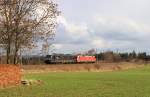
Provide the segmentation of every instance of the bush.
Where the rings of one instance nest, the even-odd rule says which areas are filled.
[[[21,80],[21,71],[19,67],[18,66],[8,65],[0,65],[0,87],[4,87],[13,86],[20,84]]]

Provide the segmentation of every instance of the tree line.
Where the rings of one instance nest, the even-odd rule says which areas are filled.
[[[111,51],[107,51],[109,52],[103,52],[96,54],[95,55],[98,61],[113,62],[119,62],[124,61],[129,62],[133,62],[146,61],[150,61],[150,54],[149,56],[146,52],[142,52],[136,53],[135,51],[128,53],[130,52],[122,53],[118,53]]]

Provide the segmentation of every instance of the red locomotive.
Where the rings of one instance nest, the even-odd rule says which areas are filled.
[[[92,63],[96,62],[96,57],[95,56],[91,56],[79,55],[75,55],[65,54],[67,55],[61,54],[55,54],[53,55],[47,55],[45,59],[45,63],[49,64],[52,63],[67,63],[65,64],[70,63]]]
[[[83,62],[95,62],[96,60],[95,56],[83,56],[79,55],[78,57],[77,55],[77,61],[78,63]]]

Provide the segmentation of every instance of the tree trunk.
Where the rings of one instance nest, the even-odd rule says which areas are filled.
[[[10,61],[10,45],[8,45],[7,50],[7,57],[6,61],[7,59],[7,64],[8,64],[12,63]]]
[[[16,48],[14,52],[14,64],[17,65],[18,63],[18,49]]]
[[[18,35],[16,31],[15,41],[15,45],[14,56],[14,64],[17,65],[18,63],[18,54],[19,48],[18,39]]]

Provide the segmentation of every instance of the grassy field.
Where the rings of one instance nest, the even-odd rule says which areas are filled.
[[[146,67],[135,69],[127,70],[123,71],[105,72],[97,73],[99,72],[76,72],[56,73],[50,73],[30,74],[26,74],[25,73],[24,78],[29,79],[39,79],[44,81],[44,84],[40,85],[23,86],[15,87],[16,88],[2,89],[0,91],[0,97],[150,97],[150,67],[146,65]]]

